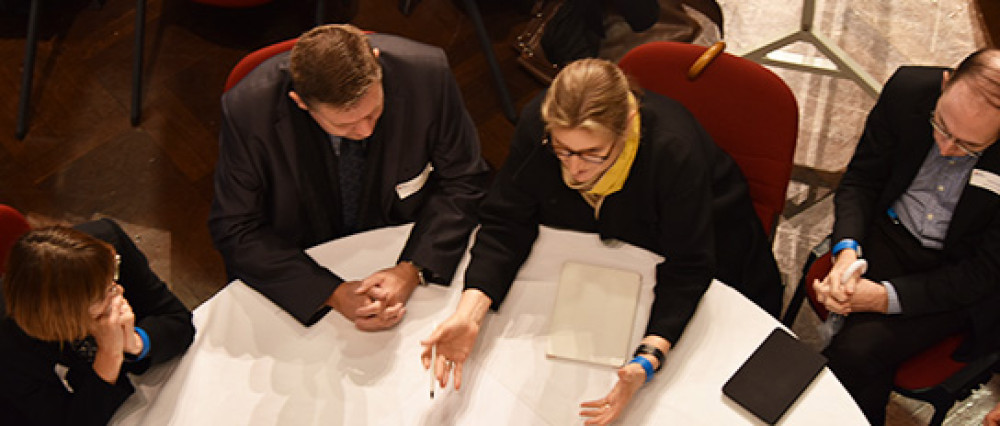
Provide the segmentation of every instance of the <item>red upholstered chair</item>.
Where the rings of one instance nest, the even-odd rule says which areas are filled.
[[[30,229],[28,222],[20,212],[9,206],[0,204],[0,277],[5,272],[7,256],[13,244],[19,237]]]
[[[732,156],[748,180],[754,206],[764,228],[771,237],[785,203],[785,194],[791,175],[798,128],[798,111],[796,101],[790,89],[777,75],[754,62],[722,52],[725,43],[718,43],[710,48],[677,42],[652,42],[634,48],[621,59],[619,66],[643,88],[672,98],[682,103],[695,117],[719,146]]]
[[[968,396],[971,390],[991,379],[991,371],[1000,364],[1000,352],[996,352],[967,363],[958,362],[952,359],[951,355],[967,337],[967,333],[961,333],[949,337],[904,362],[896,372],[894,380],[894,390],[902,395],[927,402],[933,406],[934,414],[929,425],[941,425],[948,411],[956,402]],[[810,304],[821,320],[825,320],[829,313],[822,304],[817,301],[815,291],[811,284],[813,280],[824,278],[832,268],[831,244],[828,238],[812,249],[803,269],[802,277],[797,287],[782,321],[790,329],[806,296]]]
[[[271,57],[275,55],[292,49],[298,38],[294,38],[267,46],[250,53],[238,62],[229,75],[224,86],[223,92],[228,91],[240,81],[258,65]]]
[[[298,38],[294,38],[263,47],[250,53],[240,60],[234,67],[227,78],[223,91],[224,93],[233,87],[255,68],[263,62],[275,55],[292,49]],[[365,34],[371,34],[371,31],[365,31]]]

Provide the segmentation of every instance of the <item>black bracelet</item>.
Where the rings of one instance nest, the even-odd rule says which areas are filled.
[[[640,344],[637,348],[633,354],[633,357],[638,356],[642,354],[652,355],[658,360],[658,364],[655,370],[657,373],[661,369],[664,364],[665,356],[663,352],[658,348],[654,346],[647,344]]]

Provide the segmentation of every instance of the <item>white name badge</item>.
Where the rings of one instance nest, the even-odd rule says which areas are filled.
[[[1000,176],[991,172],[979,169],[974,169],[972,172],[969,183],[970,185],[982,188],[992,192],[995,194],[1000,195]]]
[[[395,189],[400,200],[403,200],[416,193],[424,186],[429,178],[431,173],[434,169],[433,165],[429,162],[428,162],[422,172],[414,178],[396,185]]]
[[[66,366],[58,363],[54,365],[54,372],[69,393],[74,393],[74,390],[71,386],[66,378],[69,370],[70,369]]]

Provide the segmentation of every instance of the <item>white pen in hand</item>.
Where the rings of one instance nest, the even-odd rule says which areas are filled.
[[[436,368],[436,345],[431,345],[431,349],[432,349],[430,366],[429,370],[430,378],[430,385],[429,390],[430,398],[433,399],[435,394],[435,384],[436,376],[435,372]]]

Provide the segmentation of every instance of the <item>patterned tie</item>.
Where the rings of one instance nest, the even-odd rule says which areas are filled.
[[[341,194],[343,221],[345,228],[345,233],[349,234],[358,231],[358,213],[365,169],[366,151],[366,145],[363,141],[359,141],[343,138],[340,145],[339,165],[338,163]]]

